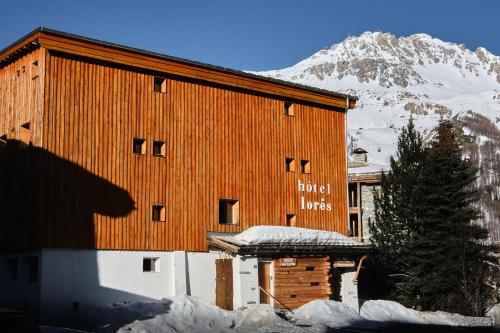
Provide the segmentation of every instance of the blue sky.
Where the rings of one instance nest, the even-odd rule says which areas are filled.
[[[134,47],[236,69],[257,70],[276,69],[290,66],[307,57],[318,50],[339,42],[349,35],[358,35],[365,31],[382,31],[401,36],[422,32],[447,41],[462,43],[474,51],[479,45],[500,56],[500,0],[494,0],[415,0],[411,1],[397,0],[302,0],[251,0],[247,1],[229,0],[171,0],[76,1],[72,0],[20,0],[3,2],[0,12],[0,50],[37,27],[42,26]]]

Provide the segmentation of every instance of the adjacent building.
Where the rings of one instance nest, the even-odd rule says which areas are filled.
[[[160,299],[167,296],[186,294],[202,297],[225,308],[238,308],[261,302],[293,308],[314,298],[341,299],[356,307],[357,293],[355,282],[366,247],[348,238],[349,230],[346,142],[346,114],[356,103],[356,97],[312,88],[46,29],[41,27],[0,52],[0,193],[2,217],[0,224],[0,304],[20,308],[35,314],[44,322],[55,322],[100,303]],[[258,237],[241,241],[249,230],[262,236],[263,226],[272,227],[265,232],[274,236],[265,241]]]

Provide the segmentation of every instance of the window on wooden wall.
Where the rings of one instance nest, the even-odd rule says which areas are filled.
[[[160,204],[156,204],[152,206],[152,220],[158,222],[164,222],[166,218],[165,210],[165,206]]]
[[[154,80],[154,91],[160,93],[166,93],[167,91],[166,78],[162,77],[155,77]]]
[[[31,69],[31,73],[32,79],[36,79],[39,75],[39,65],[38,60],[36,60],[32,62]]]
[[[288,172],[295,172],[295,162],[294,158],[286,157],[285,160],[285,171]]]
[[[294,104],[289,102],[284,102],[284,115],[289,116],[293,116],[295,115]]]
[[[286,226],[290,226],[292,227],[296,226],[296,215],[294,214],[289,213],[287,214],[286,215]]]
[[[26,262],[28,276],[28,282],[32,283],[36,283],[38,282],[39,268],[39,264],[38,257],[36,256],[31,256],[33,257],[28,257],[24,259]]]
[[[301,160],[301,172],[305,174],[310,174],[311,172],[311,164],[309,160]]]
[[[358,207],[358,196],[357,183],[350,183],[348,184],[349,202],[349,207]]]
[[[27,122],[20,127],[19,132],[19,141],[26,145],[31,145],[31,127],[30,122]]]
[[[239,224],[239,201],[231,199],[219,199],[219,224]]]
[[[159,272],[159,258],[143,258],[143,272]]]
[[[163,141],[155,140],[154,142],[153,140],[152,152],[153,156],[164,157],[166,156],[166,143]]]
[[[17,258],[7,258],[6,260],[6,264],[8,272],[8,278],[9,278],[11,282],[16,282],[18,279],[18,262],[19,262]]]
[[[141,155],[145,155],[146,153],[146,143],[144,139],[138,138],[134,138],[133,141],[133,153],[136,154]]]
[[[358,237],[359,235],[359,223],[358,214],[349,214],[350,232],[350,236],[353,237]]]

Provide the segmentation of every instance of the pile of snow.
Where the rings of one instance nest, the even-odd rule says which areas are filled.
[[[90,330],[100,333],[116,332],[159,333],[189,332],[194,333],[239,333],[262,332],[282,332],[293,333],[306,332],[315,333],[325,331],[328,327],[337,328],[355,327],[360,328],[377,328],[386,322],[410,324],[427,324],[457,326],[492,326],[491,318],[464,317],[460,315],[441,312],[421,312],[406,308],[399,303],[381,300],[365,302],[361,309],[361,316],[345,304],[340,302],[321,300],[316,300],[306,304],[290,313],[288,319],[276,313],[275,309],[266,304],[254,305],[243,310],[233,311],[226,311],[200,298],[188,296],[176,296],[156,302],[117,303],[104,305],[93,310],[87,320],[95,325]],[[47,327],[43,332],[74,332],[66,329],[53,330]]]
[[[225,332],[234,325],[231,318],[230,313],[217,307],[202,299],[194,297],[184,296],[178,296],[168,299],[163,299],[160,304],[169,306],[162,314],[158,315],[153,318],[141,321],[136,321],[130,324],[124,326],[117,332],[191,332],[195,333],[212,332]]]
[[[321,323],[331,327],[341,327],[354,326],[365,320],[362,317],[344,303],[334,301],[314,300],[302,306],[294,311],[293,318]]]
[[[283,244],[325,244],[343,246],[357,246],[363,245],[337,232],[332,232],[302,228],[292,227],[268,226],[256,226],[248,229],[232,237],[240,242],[251,245],[260,244],[278,243]]]
[[[383,322],[389,322],[415,324],[429,324],[436,325],[459,326],[491,326],[492,322],[490,318],[484,317],[469,317],[458,314],[454,314],[440,311],[434,312],[429,312],[419,311],[407,308],[396,302],[381,300],[372,300],[364,303],[360,311],[361,316],[369,320]]]
[[[234,323],[234,327],[237,332],[282,332],[294,333],[295,332],[304,332],[286,320],[281,318],[276,314],[276,310],[267,304],[258,304],[260,305],[255,305],[243,310],[233,312],[232,316]]]

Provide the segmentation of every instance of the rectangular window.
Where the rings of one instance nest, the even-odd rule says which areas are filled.
[[[7,262],[9,273],[10,281],[15,282],[18,280],[18,259],[16,258],[9,258],[8,257]]]
[[[152,206],[152,220],[158,222],[164,222],[165,220],[165,206],[157,204],[156,204]]]
[[[38,257],[34,256],[32,257],[28,257],[26,258],[28,271],[28,282],[33,283],[37,283],[38,281]]]
[[[309,160],[301,160],[301,172],[305,174],[309,174],[311,173],[311,169],[310,162]]]
[[[162,77],[155,77],[154,80],[154,91],[160,93],[166,93],[166,78]]]
[[[143,272],[159,272],[159,258],[143,258]]]
[[[295,160],[292,158],[286,157],[285,160],[285,171],[288,172],[295,172]]]
[[[305,270],[308,271],[315,271],[315,267],[313,266],[306,266]]]
[[[296,225],[296,215],[294,214],[286,214],[286,226],[292,226],[292,227]]]
[[[358,214],[349,214],[350,232],[350,236],[353,237],[359,237],[359,225]]]
[[[31,145],[31,139],[30,122],[27,122],[20,127],[19,132],[19,141],[26,145]]]
[[[133,153],[136,154],[141,155],[145,155],[146,151],[146,144],[144,139],[138,138],[134,138],[133,141]]]
[[[219,224],[239,224],[239,201],[230,199],[219,199]]]
[[[39,71],[38,60],[32,62],[31,71],[32,79],[36,79],[39,75]]]
[[[284,102],[284,114],[287,116],[293,116],[295,115],[294,108],[294,104],[289,102]]]
[[[355,183],[350,183],[349,185],[348,183],[349,202],[349,207],[358,207],[358,197],[357,184]]]
[[[152,146],[153,151],[152,152],[153,156],[165,157],[166,155],[166,143],[162,141],[153,141],[153,148]]]

